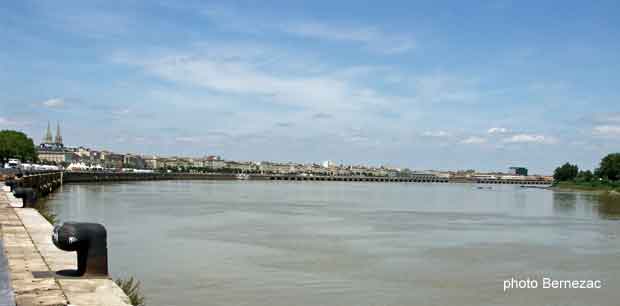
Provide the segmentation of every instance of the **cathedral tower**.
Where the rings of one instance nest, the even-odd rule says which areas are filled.
[[[46,144],[51,144],[53,143],[53,139],[52,135],[51,128],[49,121],[48,120],[48,124],[45,136],[44,135],[43,142],[41,143]]]
[[[57,122],[57,130],[55,138],[54,143],[59,146],[62,146],[63,144],[62,136],[61,135],[59,122]]]

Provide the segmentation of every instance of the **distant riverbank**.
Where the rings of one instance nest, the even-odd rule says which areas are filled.
[[[597,181],[589,182],[560,181],[562,182],[557,182],[550,188],[555,190],[574,191],[586,191],[598,193],[608,193],[611,195],[615,195],[620,196],[620,187],[618,184],[605,182],[595,182]]]

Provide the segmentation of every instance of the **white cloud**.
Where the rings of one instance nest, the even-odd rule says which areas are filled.
[[[319,74],[300,68],[293,72],[289,71],[282,72],[282,67],[288,67],[287,61],[264,61],[262,57],[257,58],[256,51],[249,50],[247,54],[237,51],[236,56],[231,56],[223,50],[229,50],[225,46],[217,45],[210,48],[209,54],[191,52],[151,57],[133,58],[125,56],[113,58],[117,62],[140,67],[146,71],[163,79],[187,85],[203,87],[213,91],[230,95],[245,95],[250,96],[255,100],[267,100],[274,103],[323,111],[336,109],[359,110],[368,107],[390,104],[402,98],[384,95],[371,88],[358,85],[353,79],[345,77],[336,77],[334,73],[325,73]]]
[[[52,98],[42,102],[42,106],[43,105],[50,108],[58,108],[63,107],[65,103],[64,99],[60,98]]]
[[[360,26],[340,26],[332,24],[317,22],[300,22],[296,23],[291,23],[282,27],[284,32],[304,37],[335,41],[352,42],[360,43],[366,45],[372,50],[388,54],[404,53],[412,50],[416,47],[416,43],[414,39],[408,36],[391,34],[385,32],[377,28]]]
[[[245,13],[232,7],[212,6],[202,10],[202,14],[217,26],[231,31],[254,34],[276,32],[298,37],[340,42],[348,42],[360,44],[372,51],[388,54],[406,53],[416,48],[417,43],[411,34],[389,32],[377,27],[358,24],[342,24],[331,22],[311,20],[284,20],[265,17]]]
[[[499,127],[494,127],[487,130],[488,135],[489,134],[503,134],[508,132],[508,129]]]
[[[120,108],[122,109],[113,110],[111,113],[113,118],[118,119],[120,119],[130,114],[131,112],[131,110],[127,108]]]
[[[598,125],[600,126],[595,126],[593,129],[593,134],[599,136],[620,136],[620,126],[612,125]]]
[[[191,143],[197,143],[201,142],[201,139],[197,137],[177,137],[174,139],[178,142]]]
[[[554,137],[534,134],[517,134],[503,140],[506,143],[530,143],[551,144],[556,143],[557,141]]]
[[[441,131],[427,131],[422,134],[422,136],[431,137],[447,137],[451,136],[451,133],[445,131]]]
[[[471,136],[460,141],[460,143],[465,144],[480,144],[485,143],[488,141],[484,138],[475,136]]]
[[[116,115],[120,116],[129,114],[132,111],[128,108],[124,108],[122,109],[121,109],[113,111],[113,114]]]

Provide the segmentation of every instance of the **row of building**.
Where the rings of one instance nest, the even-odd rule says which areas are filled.
[[[60,165],[76,170],[105,169],[158,169],[190,171],[229,170],[234,172],[249,173],[276,174],[338,175],[397,176],[400,169],[383,167],[349,166],[338,165],[329,161],[321,164],[279,163],[264,161],[260,162],[248,161],[227,161],[216,155],[197,158],[181,157],[164,157],[149,155],[127,154],[120,154],[104,150],[94,150],[83,147],[68,147],[64,146],[59,123],[57,126],[56,133],[54,137],[49,123],[42,142],[37,149],[39,160],[44,163]]]
[[[505,177],[534,179],[538,178],[529,176],[525,167],[511,167],[509,174],[497,173],[480,174],[473,171],[415,171],[383,166],[376,167],[361,165],[343,165],[327,161],[320,164],[312,163],[281,163],[265,161],[228,161],[214,155],[197,158],[183,157],[165,157],[150,155],[128,154],[120,154],[104,150],[94,150],[83,147],[65,147],[60,131],[60,124],[57,125],[56,137],[53,137],[49,123],[48,127],[42,142],[38,148],[38,157],[41,162],[63,166],[71,170],[130,169],[140,169],[193,172],[198,171],[224,171],[242,173],[304,175],[357,176],[399,177],[404,176],[420,176],[425,175],[446,178],[462,178],[466,179],[479,178],[497,179]]]

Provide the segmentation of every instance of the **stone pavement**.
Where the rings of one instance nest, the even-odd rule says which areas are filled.
[[[0,229],[4,250],[4,254],[8,261],[9,274],[16,304],[18,306],[32,306],[36,305],[47,306],[59,305],[90,306],[126,306],[130,305],[128,297],[121,290],[111,279],[61,278],[51,277],[53,271],[77,268],[77,255],[73,252],[65,252],[55,247],[52,242],[51,237],[53,226],[42,217],[34,208],[13,208],[8,205],[19,201],[9,192],[3,189],[0,193]]]

